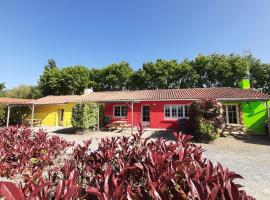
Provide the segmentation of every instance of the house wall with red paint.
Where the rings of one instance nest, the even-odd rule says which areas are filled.
[[[164,110],[164,106],[167,105],[188,105],[192,103],[192,101],[188,101],[179,100],[175,101],[143,101],[138,103],[134,103],[134,126],[138,126],[142,121],[141,122],[142,114],[142,106],[149,106],[150,110],[150,117],[149,128],[171,129],[178,129],[179,127],[179,121],[176,119],[169,119],[165,117]],[[123,120],[127,120],[127,123],[130,124],[132,123],[132,118],[131,114],[132,114],[130,106],[128,106],[127,103],[106,103],[105,106],[104,112],[105,116],[111,118],[111,123],[112,121]],[[127,105],[128,109],[127,116],[128,117],[124,118],[114,117],[114,106],[118,106],[119,105]]]

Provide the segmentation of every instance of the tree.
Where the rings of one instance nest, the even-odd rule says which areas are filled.
[[[54,60],[55,59],[50,59],[49,58],[48,63],[49,64],[45,65],[45,69],[52,69],[57,68],[56,63]]]
[[[89,76],[90,82],[90,86],[94,88],[95,91],[101,91],[105,90],[103,88],[103,84],[101,80],[102,80],[103,72],[104,69],[103,68],[99,69],[95,68],[91,68],[93,69],[90,69]]]
[[[30,99],[36,99],[41,97],[41,95],[39,89],[35,86],[24,85],[20,85],[20,86],[12,88],[13,89],[6,90],[3,92],[3,96],[13,98]]]
[[[198,55],[192,63],[194,69],[198,75],[198,80],[195,87],[236,87],[238,82],[244,77],[245,77],[250,66],[250,62],[248,58],[241,56],[232,54],[228,56],[227,55],[214,54],[207,56],[202,55]]]
[[[194,70],[190,61],[186,59],[181,63],[174,66],[172,73],[170,76],[171,77],[170,79],[169,88],[191,88],[195,86],[197,82],[198,76],[198,75],[195,70]]]
[[[68,67],[62,69],[60,73],[61,74],[59,82],[60,87],[61,85],[61,89],[59,92],[60,94],[65,95],[78,95],[83,93],[84,89],[85,89],[92,86],[93,83],[90,80],[90,71],[87,67],[78,65],[74,66]]]
[[[4,83],[0,83],[0,94],[5,88],[5,84]]]
[[[252,67],[251,65],[250,74],[251,84],[253,87],[263,91],[269,94],[270,94],[270,65],[268,64],[261,64],[260,61],[256,61],[258,62],[253,63]]]
[[[62,88],[60,84],[61,73],[57,66],[56,67],[55,61],[51,59],[52,60],[48,60],[48,65],[45,65],[44,71],[43,72],[40,77],[38,84],[38,86],[43,96],[52,95],[60,95],[61,93]]]
[[[139,84],[143,85],[145,89],[156,89],[169,88],[172,81],[171,76],[173,73],[177,65],[177,61],[175,60],[168,61],[160,59],[159,59],[154,63],[150,62],[144,63],[142,69],[137,72],[136,76],[141,75],[140,80],[143,82],[139,83]]]
[[[133,73],[133,71],[131,67],[130,67],[128,63],[123,61],[117,64],[113,64],[106,66],[102,71],[101,69],[100,79],[99,81],[101,90],[110,91],[116,90],[120,91],[119,90],[127,89],[127,88],[130,84],[130,79]]]

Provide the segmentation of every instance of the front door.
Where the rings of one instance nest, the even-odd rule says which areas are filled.
[[[63,126],[64,124],[64,109],[60,109],[59,111],[58,109],[58,126]]]
[[[141,109],[141,120],[142,126],[144,126],[149,127],[150,123],[150,107],[147,105],[143,105]]]

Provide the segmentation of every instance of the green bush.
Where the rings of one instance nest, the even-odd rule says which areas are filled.
[[[208,141],[212,141],[216,139],[219,135],[219,131],[221,127],[224,122],[222,114],[222,106],[218,101],[209,99],[211,100],[204,100],[193,102],[190,107],[189,114],[190,119],[191,131],[195,139],[203,140]]]
[[[73,107],[72,114],[72,126],[81,129],[90,129],[94,130],[97,126],[98,120],[98,105],[95,103],[78,103]]]
[[[199,131],[202,135],[202,138],[206,140],[207,141],[212,141],[216,139],[219,135],[217,131],[215,131],[215,127],[214,126],[211,122],[206,120],[202,118],[201,117],[199,124]]]

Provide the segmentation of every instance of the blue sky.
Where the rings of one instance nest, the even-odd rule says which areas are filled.
[[[199,54],[224,53],[236,53],[243,54],[244,50],[249,50],[258,58],[265,62],[270,62],[270,0],[206,0],[202,1],[196,0],[138,0],[134,1],[120,0],[48,0],[44,1],[30,0],[3,0],[0,4],[0,82],[5,82],[8,88],[23,84],[35,84],[43,70],[44,66],[49,58],[55,59],[59,67],[81,64],[90,67],[100,67],[124,60],[128,62],[136,69],[141,66],[143,62],[154,61],[158,58],[183,60],[185,58],[193,58]]]

